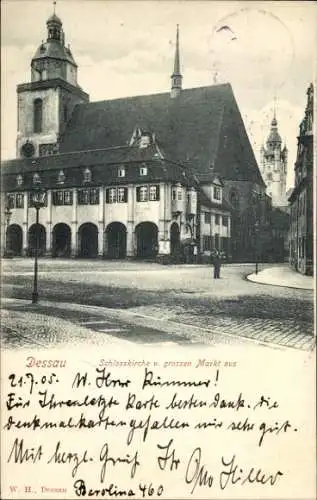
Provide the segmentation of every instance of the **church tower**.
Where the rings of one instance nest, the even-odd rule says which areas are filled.
[[[41,43],[31,61],[31,82],[17,85],[18,105],[18,113],[17,158],[24,157],[42,156],[57,153],[59,149],[59,139],[64,130],[76,104],[89,101],[89,96],[79,86],[77,82],[77,65],[74,59],[69,46],[65,47],[65,37],[61,20],[55,13],[55,7],[54,12],[47,21],[47,36],[46,41]]]
[[[278,207],[287,206],[286,191],[287,163],[288,151],[286,145],[282,146],[282,142],[281,137],[278,131],[278,124],[274,111],[274,116],[271,125],[271,130],[266,142],[266,146],[262,145],[260,153],[260,168],[263,179],[266,185],[267,194],[272,198],[272,205]]]

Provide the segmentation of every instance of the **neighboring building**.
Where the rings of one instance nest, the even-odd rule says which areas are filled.
[[[203,186],[200,192],[199,199],[199,213],[200,217],[199,224],[199,228],[200,254],[206,257],[210,257],[212,249],[223,250],[226,255],[231,255],[231,242],[230,238],[231,232],[231,208],[224,198],[223,183],[219,176],[214,175],[210,184]]]
[[[3,163],[3,185],[12,214],[6,240],[7,248],[14,254],[29,255],[33,251],[38,234],[41,251],[45,255],[120,258],[128,257],[181,259],[186,246],[197,245],[201,253],[206,255],[216,246],[236,258],[252,258],[254,251],[254,218],[246,217],[251,199],[260,206],[265,189],[231,86],[227,84],[187,89],[182,88],[178,27],[175,58],[170,92],[89,103],[89,96],[77,84],[77,66],[69,48],[66,48],[62,22],[54,13],[47,22],[47,41],[41,44],[31,62],[31,82],[18,85],[18,121],[17,158]],[[35,211],[32,207],[32,193],[39,184],[47,190],[46,205],[40,211],[39,227],[35,225]]]
[[[305,112],[305,116],[300,125],[299,130],[297,154],[297,158],[295,164],[295,186],[289,198],[290,208],[290,217],[291,217],[289,234],[290,252],[290,263],[293,268],[303,274],[313,275],[313,234],[314,230],[313,219],[313,97],[314,89],[312,84],[308,87],[307,94],[307,103]]]
[[[262,146],[260,152],[261,157],[260,162],[260,168],[263,179],[267,187],[267,193],[272,199],[272,205],[275,207],[283,207],[287,206],[286,189],[287,167],[288,151],[286,145],[282,148],[282,142],[281,137],[278,131],[278,125],[275,113],[271,124],[271,130],[266,142],[266,147]]]

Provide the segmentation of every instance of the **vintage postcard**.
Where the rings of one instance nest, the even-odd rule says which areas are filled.
[[[1,5],[1,415],[1,499],[133,498],[138,499],[256,499],[313,500],[316,496],[316,343],[314,319],[315,187],[316,88],[317,6],[316,2],[21,0],[2,0]]]

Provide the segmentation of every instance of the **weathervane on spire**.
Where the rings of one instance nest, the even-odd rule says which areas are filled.
[[[55,0],[53,2],[53,12],[55,15],[56,5],[57,1]]]
[[[276,121],[276,102],[277,100],[276,93],[274,93],[274,105],[273,109],[274,113],[274,118]]]

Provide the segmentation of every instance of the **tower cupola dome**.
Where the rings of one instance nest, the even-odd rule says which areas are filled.
[[[47,37],[47,41],[54,40],[61,41],[62,37],[62,22],[60,18],[54,12],[48,19],[46,25],[47,23],[47,29],[48,33]]]
[[[41,43],[31,61],[32,77],[32,81],[47,80],[58,78],[61,78],[67,81],[73,85],[77,86],[77,66],[69,46],[65,47],[65,37],[62,20],[56,15],[55,10],[46,22],[47,30],[47,39]]]

